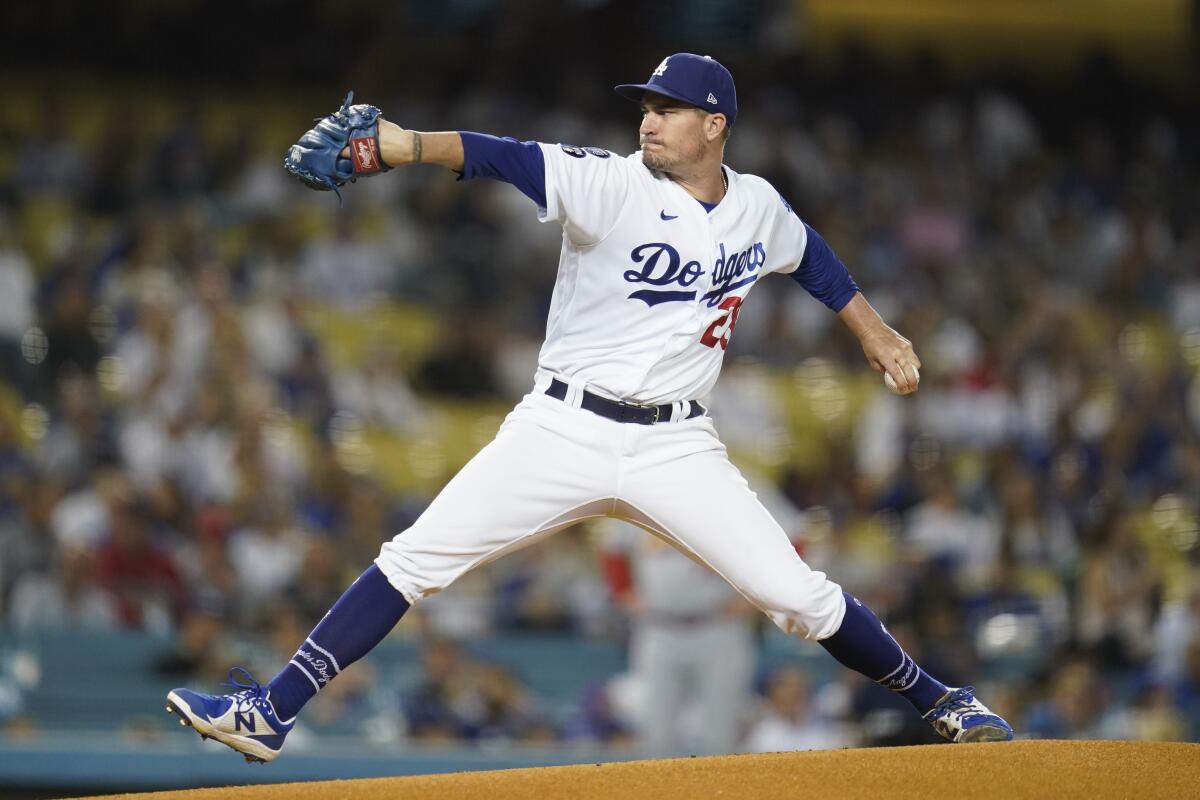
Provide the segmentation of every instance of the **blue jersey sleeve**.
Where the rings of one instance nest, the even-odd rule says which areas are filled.
[[[502,180],[510,183],[536,203],[539,208],[546,208],[545,169],[544,156],[537,142],[521,142],[509,137],[504,138],[472,132],[460,132],[464,150],[464,166],[461,180],[468,180],[481,177]]]
[[[798,268],[789,275],[812,295],[837,313],[852,299],[859,289],[848,270],[820,235],[809,224],[803,223],[807,233],[807,242],[803,257]]]

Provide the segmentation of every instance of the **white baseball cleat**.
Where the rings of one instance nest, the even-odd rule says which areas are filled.
[[[194,728],[203,739],[212,738],[243,754],[248,762],[266,763],[279,755],[285,738],[294,726],[295,720],[284,722],[279,720],[268,696],[268,690],[252,678],[245,669],[235,668],[229,672],[230,686],[241,691],[227,695],[210,695],[183,688],[172,689],[167,696],[167,711],[179,715],[181,724]],[[249,683],[240,683],[233,674],[240,671]]]
[[[1001,717],[992,712],[975,697],[974,687],[951,689],[938,701],[937,705],[924,716],[943,737],[955,743],[967,743],[1012,740],[1014,735],[1012,727]]]

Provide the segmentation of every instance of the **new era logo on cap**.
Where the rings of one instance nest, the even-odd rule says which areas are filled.
[[[678,53],[667,57],[655,68],[647,82],[643,84],[625,84],[615,87],[615,91],[630,100],[640,102],[644,93],[650,91],[687,103],[709,112],[724,114],[730,127],[734,124],[737,114],[736,93],[732,76],[722,64],[708,56],[702,56],[690,53]]]

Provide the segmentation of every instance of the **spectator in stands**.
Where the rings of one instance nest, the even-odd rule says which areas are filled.
[[[1190,584],[1183,596],[1165,604],[1155,626],[1153,668],[1156,678],[1169,684],[1173,684],[1181,680],[1185,673],[1188,654],[1195,645],[1200,645],[1200,573],[1193,569],[1186,583]]]
[[[50,528],[49,519],[58,490],[54,484],[42,481],[15,457],[0,469],[0,609],[6,617],[12,591],[18,579],[32,575],[46,575],[50,572],[56,552],[56,543]],[[3,449],[7,425],[0,414],[0,449]]]
[[[348,482],[346,489],[346,499],[340,504],[344,507],[346,518],[340,521],[334,534],[338,536],[340,555],[344,564],[360,564],[370,562],[378,552],[381,544],[406,526],[393,523],[392,499],[384,488],[368,478]]]
[[[403,698],[403,707],[410,736],[416,740],[428,742],[444,742],[471,738],[474,734],[468,719],[479,708],[473,690],[473,665],[456,645],[444,640],[437,640],[426,643],[422,656],[423,676],[417,687]]]
[[[327,537],[309,536],[303,546],[302,559],[296,573],[283,593],[289,605],[293,607],[304,624],[311,626],[316,624],[324,613],[337,600],[344,588],[341,563],[335,543]]]
[[[94,376],[102,354],[102,349],[93,329],[94,298],[90,293],[83,265],[72,262],[54,276],[55,282],[50,286],[41,325],[45,333],[46,341],[41,344],[33,342],[34,347],[45,349],[37,355],[41,360],[38,369],[41,380],[41,395],[48,397],[59,394],[62,379],[88,381]],[[80,253],[71,255],[76,261],[85,258],[87,254]],[[69,403],[76,395],[68,394],[61,399]]]
[[[590,635],[603,634],[611,629],[612,618],[607,589],[602,579],[590,539],[595,529],[585,523],[556,535],[540,547],[525,549],[495,566],[497,603],[494,610],[496,626],[502,630],[523,630],[550,633]]]
[[[118,453],[114,432],[100,403],[99,388],[94,379],[72,369],[61,377],[58,385],[60,414],[53,418],[48,430],[40,443],[38,456],[40,471],[52,475],[66,485],[75,487],[83,483],[95,467],[103,465],[115,465]]]
[[[1094,650],[1101,665],[1121,668],[1143,664],[1151,656],[1153,627],[1160,601],[1162,577],[1135,527],[1135,522],[1128,512],[1117,511],[1103,529],[1104,540],[1084,559],[1080,589],[1078,632],[1080,642]]]
[[[312,300],[330,304],[344,311],[361,312],[380,302],[385,296],[392,282],[391,265],[374,240],[367,237],[360,231],[353,213],[343,213],[334,218],[331,236],[318,238],[311,242],[300,257],[298,281],[306,297]]]
[[[511,670],[502,665],[485,663],[466,657],[458,646],[446,640],[435,640],[426,643],[422,656],[423,675],[417,687],[404,695],[402,704],[411,738],[427,742],[498,740],[535,742],[552,739],[557,735],[551,724],[540,712],[532,695]]]
[[[611,699],[609,686],[602,683],[590,685],[585,688],[577,712],[568,719],[559,732],[560,737],[566,742],[579,742],[596,743],[616,748],[628,748],[636,745],[636,737],[628,725],[621,719]]]
[[[35,322],[35,283],[32,265],[22,249],[18,247],[6,216],[0,212],[0,377],[27,394],[33,390],[31,360],[40,356],[31,352],[28,356],[22,352],[22,340]]]
[[[842,728],[832,721],[819,719],[812,709],[811,696],[812,692],[808,678],[799,668],[786,667],[777,670],[768,677],[763,706],[742,744],[742,749],[752,752],[780,752],[784,751],[834,749],[851,745],[853,741]]]
[[[1183,671],[1178,680],[1172,685],[1175,705],[1190,722],[1188,737],[1190,741],[1200,741],[1200,641],[1193,641],[1184,655]]]
[[[479,311],[473,313],[463,313],[456,319],[448,319],[444,325],[445,331],[438,339],[438,343],[417,369],[416,386],[427,392],[444,397],[477,398],[495,395],[498,387],[495,365],[499,335],[494,321]]]
[[[29,572],[17,581],[13,589],[8,622],[17,629],[26,631],[39,628],[58,629],[84,628],[97,630],[112,629],[122,622],[110,595],[97,583],[95,557],[87,548],[76,546],[65,546],[57,549],[52,573]]]
[[[170,552],[157,541],[148,523],[148,510],[135,496],[119,494],[110,499],[109,514],[110,528],[97,553],[99,580],[114,600],[119,623],[124,627],[166,633],[182,618],[188,600],[188,589],[182,574]]]
[[[1078,550],[1075,531],[1069,518],[1057,505],[1042,509],[1035,477],[1025,469],[1015,468],[1008,473],[1007,478],[998,489],[1003,503],[1001,513],[1003,528],[1001,548],[1023,565],[1054,570],[1053,578],[1070,576],[1075,570],[1078,560]]]
[[[130,106],[121,107],[113,106],[106,119],[88,158],[90,164],[88,185],[85,193],[87,209],[104,218],[111,218],[126,210],[138,187],[137,177],[135,173],[137,154],[142,151],[137,142],[144,132],[136,123],[136,115]]]
[[[533,742],[553,741],[557,735],[553,726],[541,716],[529,691],[509,668],[497,664],[481,665],[477,677],[480,710],[470,720],[470,724],[477,731],[476,737],[481,740],[495,740]]]
[[[292,509],[286,498],[269,493],[261,497],[246,524],[234,530],[229,541],[230,562],[236,572],[240,595],[245,599],[251,611],[284,591],[300,574],[310,537],[295,525]]]
[[[209,681],[222,680],[228,669],[228,664],[233,655],[230,632],[226,619],[227,614],[224,608],[216,603],[216,598],[208,597],[205,602],[195,604],[185,612],[177,628],[171,648],[157,659],[153,669],[158,673],[176,678],[196,678]]]
[[[34,116],[38,121],[36,134],[29,137],[14,154],[15,180],[31,197],[65,200],[75,197],[87,180],[89,163],[67,123],[73,119],[67,104],[54,93],[48,93]]]
[[[905,518],[905,539],[918,556],[938,560],[947,564],[962,586],[979,585],[985,578],[999,551],[1000,532],[993,521],[963,505],[960,501],[952,472],[948,467],[938,466],[929,470],[923,477],[923,492],[925,500],[910,510]]]
[[[1035,573],[1022,567],[1011,556],[1002,555],[994,566],[988,583],[979,591],[968,596],[963,604],[967,622],[967,634],[975,644],[976,652],[985,659],[1018,659],[1029,664],[1040,664],[1053,657],[1056,646],[1064,642],[1069,632],[1064,629],[1067,599],[1064,592],[1054,583],[1039,582]]]
[[[1130,738],[1142,741],[1163,741],[1174,742],[1187,741],[1190,735],[1188,719],[1177,706],[1171,689],[1168,685],[1152,683],[1145,687],[1133,703],[1130,712],[1132,726],[1121,738]]]
[[[1107,703],[1109,693],[1090,662],[1081,657],[1075,657],[1055,667],[1047,682],[1046,695],[1029,709],[1028,716],[1021,728],[1036,738],[1072,739],[1103,738],[1098,735],[1102,715]]]
[[[413,391],[398,363],[399,354],[389,349],[379,349],[367,354],[361,368],[343,370],[334,377],[332,388],[339,408],[351,412],[368,424],[387,428],[399,434],[420,432],[422,426],[429,424],[429,411]]]

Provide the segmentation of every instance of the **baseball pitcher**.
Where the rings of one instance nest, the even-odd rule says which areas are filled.
[[[411,605],[450,586],[462,574],[589,517],[617,517],[638,525],[714,571],[784,631],[818,642],[840,663],[903,695],[944,737],[960,743],[1011,739],[1011,726],[976,699],[974,689],[946,687],[915,664],[869,609],[803,560],[730,461],[701,401],[715,383],[744,300],[764,280],[792,279],[837,314],[859,340],[868,362],[904,395],[918,390],[920,363],[909,341],[885,324],[826,243],[763,178],[738,173],[723,163],[724,144],[739,115],[730,71],[713,59],[683,52],[662,60],[645,83],[616,86],[616,92],[640,105],[639,150],[625,157],[594,147],[526,142],[467,132],[426,133],[400,128],[370,105],[345,105],[304,135],[285,157],[285,168],[314,188],[340,193],[347,182],[402,166],[431,162],[456,171],[463,179],[490,178],[508,182],[534,201],[539,219],[562,228],[562,247],[543,348],[531,390],[504,421],[496,437],[452,479],[413,526],[393,538],[267,685],[231,674],[235,693],[213,696],[182,688],[168,693],[168,709],[205,737],[211,736],[257,762],[277,757],[300,709],[319,690],[383,639]]]

